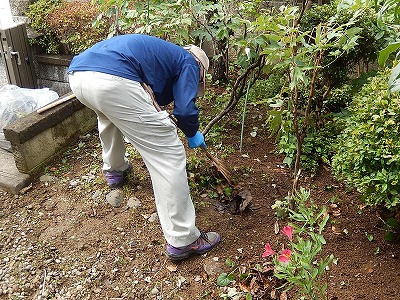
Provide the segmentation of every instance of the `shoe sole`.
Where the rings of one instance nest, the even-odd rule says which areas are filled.
[[[193,251],[185,252],[185,253],[180,255],[176,255],[166,252],[166,255],[170,260],[175,261],[180,261],[188,258],[194,255],[201,255],[206,253],[212,249],[215,247],[211,248],[211,249],[199,252],[200,251]]]
[[[194,255],[201,255],[206,253],[210,251],[216,247],[221,241],[220,237],[215,244],[215,245],[209,249],[201,251],[193,250],[194,251],[189,251],[179,255],[174,254],[167,252],[166,251],[166,255],[170,260],[175,261],[180,261],[188,258]]]
[[[120,187],[123,186],[123,185],[125,182],[124,178],[120,183],[116,184],[108,184],[108,185],[111,189],[115,189]]]

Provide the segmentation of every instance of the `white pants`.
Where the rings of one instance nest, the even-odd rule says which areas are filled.
[[[72,91],[83,104],[97,113],[99,134],[102,147],[103,169],[122,171],[127,168],[127,161],[125,157],[125,150],[124,137],[139,151],[151,176],[157,211],[166,241],[176,247],[185,246],[193,242],[201,235],[195,224],[195,210],[189,192],[186,170],[186,159],[185,150],[181,141],[178,136],[176,127],[165,111],[157,112],[149,95],[138,82],[107,74],[85,71],[87,72],[75,72],[69,75],[69,80]]]

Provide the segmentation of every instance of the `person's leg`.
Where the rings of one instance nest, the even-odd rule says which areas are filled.
[[[94,111],[97,115],[99,135],[102,148],[103,171],[114,171],[121,172],[126,170],[129,166],[128,162],[125,156],[125,145],[122,134],[118,128],[100,111],[92,105],[91,100],[92,96],[88,92],[86,87],[88,79],[84,73],[78,72],[69,76],[69,80],[71,89],[81,103]]]
[[[104,171],[123,171],[127,169],[128,161],[125,156],[126,150],[125,143],[121,132],[105,115],[98,111],[97,110],[99,136],[101,143],[102,148],[103,168]]]

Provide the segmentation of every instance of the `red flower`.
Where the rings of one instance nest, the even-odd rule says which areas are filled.
[[[264,258],[268,256],[276,254],[272,249],[269,243],[268,242],[265,246],[265,250],[263,254],[262,255],[263,259]]]
[[[294,227],[292,227],[288,225],[289,226],[285,226],[282,230],[282,233],[286,235],[290,240],[292,240],[293,228]]]
[[[286,249],[282,250],[279,254],[278,261],[280,262],[287,263],[289,262],[292,251],[288,249]]]

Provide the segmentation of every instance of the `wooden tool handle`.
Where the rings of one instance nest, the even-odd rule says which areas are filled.
[[[63,103],[75,97],[75,96],[72,92],[72,94],[66,96],[62,98],[60,98],[42,107],[37,110],[37,114],[38,112],[39,114],[50,109]]]

